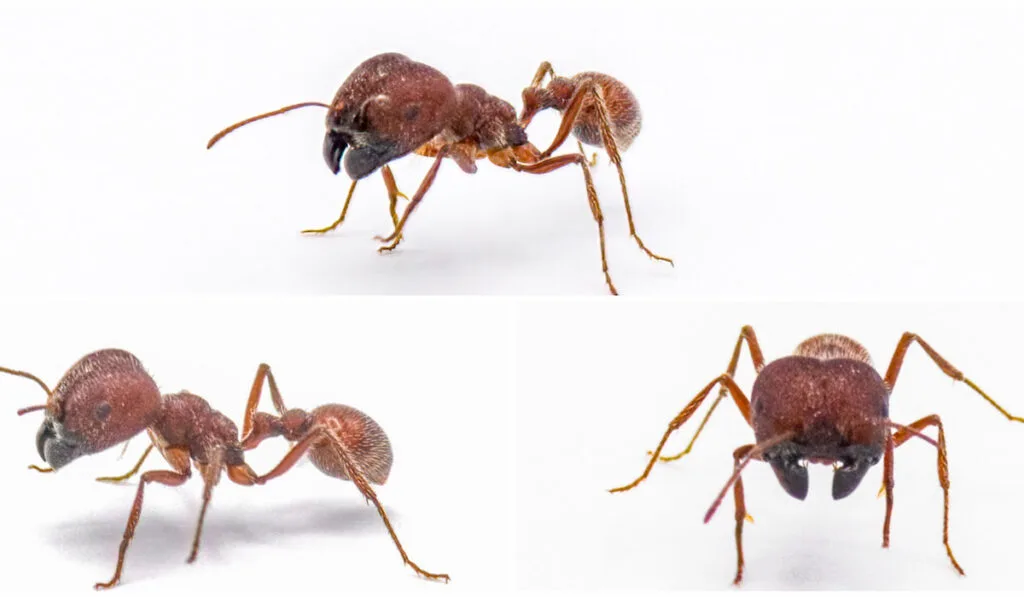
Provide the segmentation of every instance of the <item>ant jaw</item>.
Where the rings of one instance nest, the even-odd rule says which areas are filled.
[[[336,175],[340,172],[342,156],[348,145],[343,134],[332,131],[328,131],[325,135],[323,146],[323,156],[326,163],[331,172]]]
[[[85,453],[81,442],[75,437],[66,432],[60,424],[48,419],[42,423],[37,433],[36,442],[37,450],[41,458],[55,470],[59,469]]]
[[[801,501],[807,497],[809,489],[809,477],[807,467],[805,463],[795,458],[788,458],[784,460],[776,460],[770,461],[773,470],[780,484],[789,495]]]
[[[857,459],[847,462],[845,462],[834,470],[832,496],[835,501],[849,496],[859,485],[865,476],[868,470],[873,463],[869,460],[863,459]]]

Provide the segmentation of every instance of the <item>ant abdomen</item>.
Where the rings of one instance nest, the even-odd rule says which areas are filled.
[[[626,151],[641,131],[642,117],[638,101],[631,91],[624,83],[606,74],[594,72],[583,72],[571,78],[574,87],[579,88],[586,80],[591,80],[599,85],[608,110],[614,139],[620,151]],[[575,136],[585,144],[600,147],[604,146],[601,133],[598,107],[594,99],[588,95],[584,100],[579,117],[573,129]]]
[[[805,356],[824,361],[838,359],[849,359],[859,361],[872,366],[872,360],[867,350],[855,340],[845,335],[828,333],[814,336],[800,343],[794,351],[794,356]]]
[[[393,461],[393,453],[388,437],[380,426],[366,414],[354,408],[339,404],[328,404],[314,409],[309,413],[312,419],[335,434],[347,450],[361,471],[370,482],[379,485],[385,483],[389,475]],[[309,451],[309,458],[318,469],[327,475],[345,480],[350,479],[343,464],[333,450],[329,440],[316,443]]]

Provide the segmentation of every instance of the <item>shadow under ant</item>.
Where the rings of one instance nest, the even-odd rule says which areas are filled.
[[[222,552],[230,551],[237,545],[268,545],[311,536],[344,535],[379,533],[379,518],[376,512],[361,503],[344,504],[332,503],[319,499],[309,499],[298,503],[260,504],[253,500],[246,504],[244,509],[227,508],[215,510],[204,526],[204,561],[219,560]],[[86,520],[71,518],[43,527],[44,539],[65,557],[82,562],[104,564],[109,562],[114,548],[121,539],[124,513],[116,509],[104,509]],[[193,533],[189,525],[182,525],[180,513],[169,509],[164,511],[148,510],[140,520],[138,535],[132,546],[132,568],[136,581],[166,568],[181,566],[177,557],[169,557],[167,545],[188,546]],[[401,515],[393,510],[388,514],[397,521],[401,520]],[[194,509],[199,503],[188,503],[187,508]],[[124,484],[134,487],[135,483]]]

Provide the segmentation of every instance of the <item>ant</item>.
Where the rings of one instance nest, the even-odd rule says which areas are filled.
[[[212,408],[206,400],[190,392],[162,395],[153,379],[145,370],[137,357],[121,349],[105,349],[85,355],[66,372],[52,391],[41,379],[30,373],[0,367],[1,372],[29,379],[37,383],[47,394],[46,404],[20,409],[18,415],[45,409],[45,418],[37,434],[36,443],[40,456],[55,472],[81,456],[99,453],[146,430],[152,443],[131,473],[118,477],[107,477],[100,480],[124,480],[139,470],[154,444],[173,470],[151,470],[142,474],[120,547],[114,575],[109,581],[94,584],[95,589],[111,589],[120,582],[126,553],[141,515],[145,486],[150,483],[172,486],[182,485],[191,478],[191,465],[195,465],[204,483],[203,498],[188,563],[194,562],[197,557],[203,523],[214,487],[224,471],[232,482],[248,486],[264,483],[280,474],[285,463],[280,464],[267,475],[257,475],[244,461],[244,453],[235,424],[225,415]],[[365,463],[345,461],[357,468]],[[337,452],[343,454],[346,446]]]
[[[949,545],[949,481],[946,442],[942,419],[935,413],[904,426],[889,419],[889,400],[910,344],[917,343],[944,374],[969,386],[1011,421],[1024,422],[1024,418],[1012,416],[915,333],[903,333],[883,378],[875,369],[866,348],[849,337],[836,334],[816,335],[799,344],[792,355],[766,363],[752,326],[744,326],[741,331],[726,372],[707,384],[672,420],[642,474],[630,484],[610,490],[613,494],[630,490],[646,479],[656,462],[677,460],[688,453],[712,414],[727,392],[754,431],[756,443],[741,446],[733,452],[734,471],[703,519],[709,522],[731,486],[734,492],[736,525],[737,569],[734,584],[741,584],[744,567],[742,540],[743,523],[750,519],[746,511],[741,472],[752,459],[769,462],[782,488],[795,499],[804,500],[808,492],[808,463],[833,465],[832,498],[838,500],[849,496],[858,486],[871,466],[884,459],[883,490],[886,500],[882,547],[888,548],[894,489],[894,450],[912,437],[919,437],[937,448],[938,479],[944,496],[943,543],[951,563],[959,574],[964,574]],[[673,456],[660,456],[668,437],[689,420],[716,385],[721,388],[685,451]],[[757,374],[749,401],[733,379],[745,340]],[[937,427],[937,442],[921,432],[929,427]]]
[[[628,149],[641,131],[642,118],[638,100],[624,83],[606,74],[590,71],[567,77],[556,76],[551,63],[546,61],[541,63],[530,85],[522,91],[523,108],[519,122],[525,129],[537,113],[545,109],[554,108],[564,116],[550,148],[540,154],[541,158],[549,156],[565,142],[571,132],[580,143],[604,148],[617,171],[623,196],[630,234],[645,253],[653,259],[673,264],[672,260],[653,253],[645,246],[635,229],[620,152]],[[540,87],[546,75],[550,77],[547,87]]]
[[[381,169],[388,192],[394,230],[389,236],[375,238],[384,244],[378,251],[387,253],[397,247],[408,219],[431,186],[444,158],[449,158],[468,174],[476,173],[476,161],[486,158],[497,166],[534,174],[545,174],[571,164],[578,164],[583,172],[589,207],[598,227],[603,274],[610,293],[618,294],[608,271],[602,212],[586,158],[580,144],[580,152],[551,157],[554,148],[543,154],[530,143],[512,105],[473,84],[454,85],[437,69],[397,53],[385,53],[373,57],[360,64],[341,85],[331,103],[303,102],[243,120],[214,135],[207,144],[209,149],[226,135],[247,124],[299,108],[314,106],[328,109],[322,155],[333,174],[340,173],[343,156],[345,171],[353,181],[339,218],[329,226],[302,232],[322,234],[337,228],[343,221],[358,181]],[[411,153],[433,158],[433,163],[399,219],[395,207],[399,192],[387,164]]]
[[[388,478],[393,460],[392,448],[385,432],[373,419],[355,408],[340,404],[327,404],[307,412],[300,409],[286,409],[269,365],[261,364],[257,370],[244,416],[240,446],[245,452],[254,449],[266,438],[281,436],[295,444],[278,465],[267,474],[254,479],[258,485],[287,473],[308,451],[311,462],[322,472],[332,477],[352,481],[368,501],[372,501],[383,521],[404,562],[425,578],[449,582],[448,574],[433,574],[422,569],[407,556],[380,502],[370,484],[383,485]],[[272,401],[279,416],[257,411],[264,383],[269,387]],[[103,478],[103,480],[124,480],[133,475],[148,455],[148,450],[134,470],[120,477]]]

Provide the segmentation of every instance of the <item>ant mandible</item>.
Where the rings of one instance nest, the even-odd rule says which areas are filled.
[[[95,589],[110,589],[120,582],[126,554],[141,515],[145,486],[150,483],[172,486],[183,485],[191,476],[191,466],[195,464],[204,482],[202,503],[188,562],[193,563],[197,557],[203,524],[214,486],[218,483],[222,472],[226,472],[228,479],[240,485],[262,484],[276,476],[283,463],[266,475],[258,476],[246,463],[236,427],[228,417],[210,407],[206,400],[189,392],[161,395],[154,381],[134,355],[121,349],[105,349],[85,355],[67,371],[52,391],[41,379],[31,373],[0,367],[1,372],[29,379],[37,383],[47,394],[47,404],[20,409],[19,415],[44,409],[45,418],[37,434],[36,443],[40,456],[55,472],[81,456],[98,453],[135,436],[145,430],[172,470],[151,470],[142,474],[120,547],[114,575],[109,581],[94,584]],[[151,450],[151,445],[130,474],[102,480],[122,480],[136,473]]]
[[[944,427],[938,414],[929,415],[905,426],[889,419],[889,400],[909,346],[916,342],[946,375],[969,386],[1011,421],[1024,422],[1022,418],[1011,415],[917,335],[908,332],[901,337],[883,379],[875,369],[867,350],[852,338],[835,334],[817,335],[801,343],[791,355],[766,363],[752,327],[743,327],[726,372],[709,383],[672,420],[642,474],[630,484],[610,490],[614,493],[630,490],[646,479],[656,462],[676,460],[688,453],[713,412],[727,392],[754,431],[756,443],[739,447],[733,452],[734,472],[705,515],[704,522],[709,522],[731,486],[734,492],[736,525],[737,569],[734,584],[741,583],[744,569],[742,532],[747,516],[741,472],[751,460],[768,461],[785,492],[802,501],[808,493],[807,463],[834,465],[832,497],[837,500],[848,496],[857,488],[871,466],[884,459],[883,490],[887,499],[883,530],[883,548],[888,548],[894,489],[894,449],[916,436],[937,447],[937,472],[944,499],[943,518],[943,543],[952,564],[959,574],[964,574],[949,545],[949,477]],[[722,386],[686,449],[674,456],[660,457],[668,437],[689,420],[715,386]],[[733,379],[745,340],[757,375],[749,401]],[[923,434],[923,429],[937,427],[937,441]]]
[[[476,161],[485,158],[497,166],[534,174],[544,174],[575,163],[582,168],[589,206],[598,226],[603,274],[610,293],[618,294],[608,271],[602,212],[586,159],[582,152],[550,157],[550,151],[543,154],[529,142],[511,104],[489,94],[479,86],[467,84],[454,85],[438,70],[397,53],[387,53],[372,57],[358,66],[340,87],[331,103],[304,102],[246,119],[219,132],[207,144],[208,149],[226,135],[247,124],[299,108],[314,106],[328,108],[322,156],[333,173],[339,174],[343,156],[345,171],[353,181],[339,217],[331,226],[303,232],[326,233],[342,223],[357,182],[381,168],[388,190],[394,229],[390,235],[376,239],[386,244],[378,250],[386,253],[397,247],[409,217],[432,185],[443,158],[452,158],[466,174],[476,172]],[[399,194],[387,164],[411,153],[435,159],[400,219],[394,207]]]

